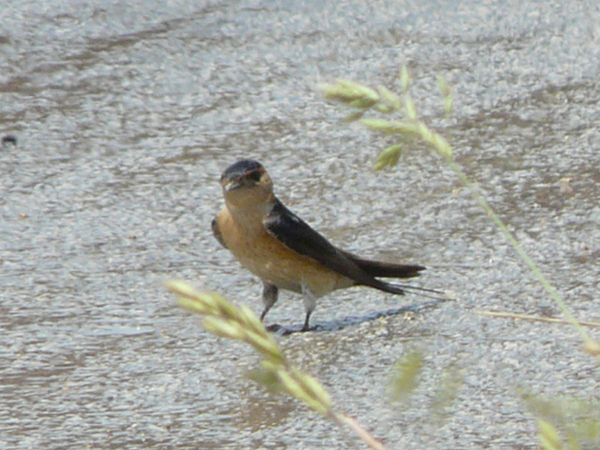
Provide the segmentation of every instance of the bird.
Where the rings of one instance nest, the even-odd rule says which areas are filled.
[[[279,290],[287,290],[302,294],[305,311],[305,318],[302,331],[310,331],[310,319],[319,298],[336,290],[357,286],[365,286],[396,295],[404,295],[406,288],[435,292],[427,289],[384,282],[378,278],[409,278],[417,276],[426,268],[420,265],[396,264],[365,259],[336,247],[286,207],[274,194],[273,182],[262,164],[255,160],[242,159],[229,166],[221,175],[220,182],[225,202],[221,210],[212,222],[212,231],[217,240],[236,257],[242,266],[260,278],[263,283],[262,301],[264,306],[260,318],[264,323],[265,316],[278,300]]]

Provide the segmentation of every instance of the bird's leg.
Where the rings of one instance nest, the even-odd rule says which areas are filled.
[[[308,331],[310,328],[309,323],[310,317],[312,313],[316,307],[317,298],[309,287],[304,282],[301,284],[303,297],[303,302],[305,309],[306,313],[304,325],[301,331]]]
[[[260,320],[263,321],[265,317],[268,312],[277,301],[278,297],[278,288],[274,285],[263,280],[263,290],[262,299],[264,306],[263,310],[260,317]]]

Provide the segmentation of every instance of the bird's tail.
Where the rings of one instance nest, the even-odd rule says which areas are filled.
[[[419,276],[419,272],[426,269],[425,267],[417,265],[411,265],[387,263],[378,261],[365,260],[356,258],[352,260],[366,273],[373,277],[388,278],[410,278]]]
[[[418,276],[420,271],[425,270],[425,267],[417,265],[410,265],[389,263],[364,259],[358,257],[348,252],[342,251],[344,255],[353,262],[363,271],[372,277],[387,278],[409,278]]]
[[[373,278],[372,282],[365,284],[385,292],[401,295],[403,295],[407,292],[416,291],[423,293],[429,293],[434,295],[420,294],[426,297],[437,298],[445,298],[444,292],[414,286],[388,283],[375,278],[410,278],[419,276],[419,272],[427,268],[417,265],[410,265],[389,263],[363,259],[356,256],[348,252],[344,252],[346,256],[352,260],[360,269]]]
[[[418,294],[423,297],[431,298],[440,300],[444,300],[449,298],[445,293],[441,291],[408,285],[387,283],[374,278],[374,282],[366,283],[364,284],[377,289],[386,292],[399,295],[403,295],[406,293]]]

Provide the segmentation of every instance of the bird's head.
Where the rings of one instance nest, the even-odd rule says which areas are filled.
[[[273,184],[271,179],[265,169],[259,162],[252,160],[240,160],[226,169],[221,176],[220,182],[227,203],[239,207],[247,207],[262,203],[271,202],[273,198]]]

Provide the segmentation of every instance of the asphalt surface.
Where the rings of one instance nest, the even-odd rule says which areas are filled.
[[[435,304],[417,295],[401,298],[366,289],[345,290],[322,299],[311,321],[317,330],[278,338],[288,357],[327,386],[336,404],[394,449],[537,448],[537,422],[520,397],[520,391],[598,400],[598,362],[580,351],[580,336],[569,326],[481,316],[477,311],[502,311],[561,318],[559,310],[442,160],[418,145],[405,152],[397,169],[372,172],[374,156],[394,141],[340,120],[349,111],[324,101],[317,86],[340,77],[395,88],[400,66],[406,63],[413,77],[412,93],[420,114],[452,143],[456,157],[580,320],[600,321],[597,287],[600,246],[600,152],[599,115],[600,12],[595,2],[521,1],[473,2],[283,2],[277,1],[153,2],[12,2],[0,10],[0,136],[13,135],[0,149],[0,448],[15,449],[196,449],[340,449],[365,447],[348,431],[340,429],[293,400],[269,395],[243,376],[259,362],[251,349],[204,333],[197,318],[178,308],[161,283],[178,277],[260,311],[260,282],[241,268],[211,235],[210,222],[222,204],[218,179],[223,169],[240,158],[256,158],[267,168],[284,203],[339,246],[364,256],[423,264],[430,268],[415,284],[448,292],[454,300]],[[391,402],[388,387],[396,361],[408,350],[422,350],[425,360],[420,384],[408,403]],[[458,369],[464,381],[444,423],[435,422],[432,411],[436,390],[447,372]],[[289,327],[301,326],[304,311],[299,296],[284,292],[268,320]],[[454,113],[445,119],[436,78],[442,75],[453,89]]]

